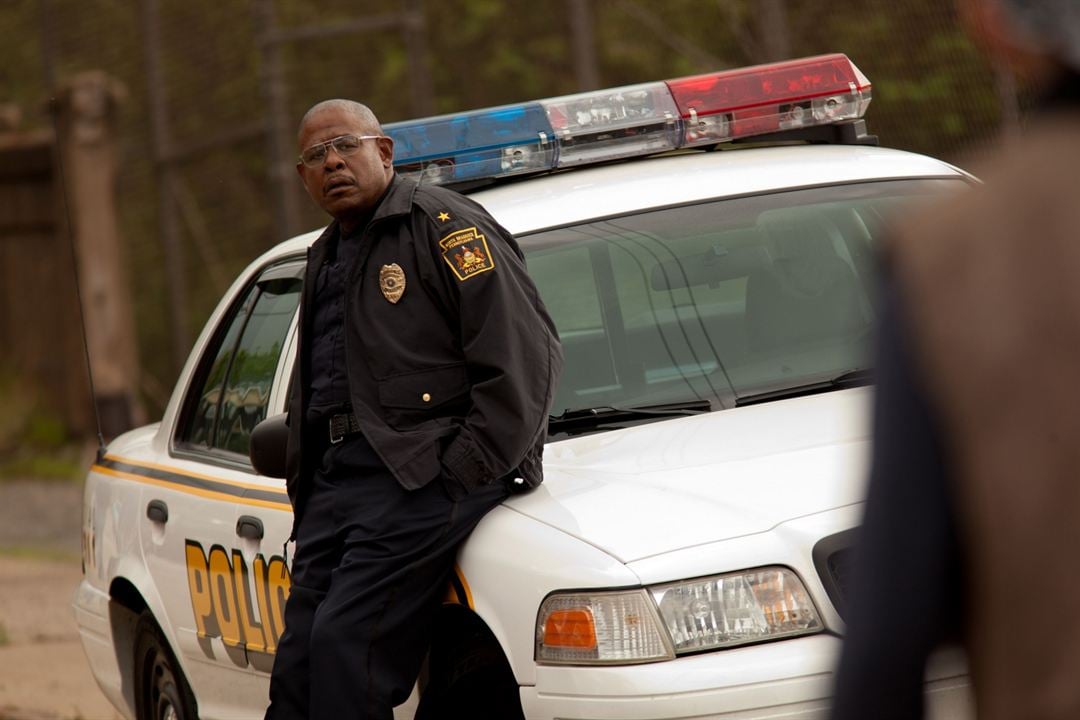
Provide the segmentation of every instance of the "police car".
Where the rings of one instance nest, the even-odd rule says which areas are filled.
[[[564,344],[565,367],[550,423],[543,485],[492,510],[461,549],[415,696],[397,716],[578,719],[820,717],[827,712],[832,674],[841,641],[852,529],[859,523],[869,447],[867,337],[874,319],[873,255],[887,218],[901,208],[962,188],[973,180],[957,168],[923,156],[875,147],[862,120],[872,85],[844,55],[829,55],[386,126],[400,173],[465,189],[517,237]],[[276,245],[239,274],[197,340],[161,421],[117,437],[91,468],[86,483],[83,524],[85,576],[73,599],[82,641],[99,686],[126,718],[261,718],[288,591],[291,513],[283,480],[257,474],[249,461],[250,434],[261,420],[284,413],[295,352],[297,308],[306,249],[318,231]],[[941,656],[926,677],[930,705],[941,718],[967,713],[967,681],[961,661]]]

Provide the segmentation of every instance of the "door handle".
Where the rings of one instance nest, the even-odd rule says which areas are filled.
[[[155,499],[150,501],[147,506],[146,515],[152,522],[163,524],[167,523],[169,514],[167,504],[163,501]]]
[[[238,519],[236,527],[236,534],[241,537],[253,540],[261,540],[264,536],[264,527],[262,522],[259,518],[248,515],[243,515]]]

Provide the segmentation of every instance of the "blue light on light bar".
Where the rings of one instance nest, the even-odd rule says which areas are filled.
[[[475,179],[504,176],[549,169],[554,166],[554,134],[540,103],[526,103],[419,120],[384,125],[384,132],[395,141],[394,166],[399,173],[429,184],[455,183]]]

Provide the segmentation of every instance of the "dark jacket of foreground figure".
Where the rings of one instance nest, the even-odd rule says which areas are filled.
[[[417,489],[439,478],[465,491],[508,477],[520,477],[529,488],[542,481],[541,461],[549,410],[562,364],[562,353],[555,328],[529,275],[517,242],[476,203],[451,191],[395,177],[360,239],[361,247],[355,266],[348,271],[345,293],[346,357],[351,403],[366,439],[404,488]],[[287,487],[298,520],[321,449],[327,446],[327,426],[309,427],[302,412],[310,383],[309,353],[305,344],[311,321],[315,275],[326,258],[328,241],[338,231],[334,222],[310,248],[300,310],[299,376],[293,384],[290,404]],[[396,281],[388,279],[395,264],[404,275],[404,293],[392,303]]]
[[[985,174],[986,184],[949,201],[901,230],[889,247],[894,290],[886,307],[879,355],[874,465],[847,620],[848,633],[839,675],[834,718],[920,718],[926,658],[938,643],[959,635],[966,647],[979,717],[990,720],[1060,720],[1080,718],[1080,577],[1074,569],[1080,541],[1080,374],[1080,183],[1080,76],[1071,78],[1053,112],[1030,124],[1025,138],[1008,143]]]

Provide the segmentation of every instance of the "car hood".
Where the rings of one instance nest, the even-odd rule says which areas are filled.
[[[863,494],[869,447],[868,414],[871,392],[864,387],[655,422],[549,443],[545,453],[545,482],[533,492],[510,498],[506,506],[538,521],[557,528],[627,562],[693,546],[763,532],[792,519],[860,502]]]

